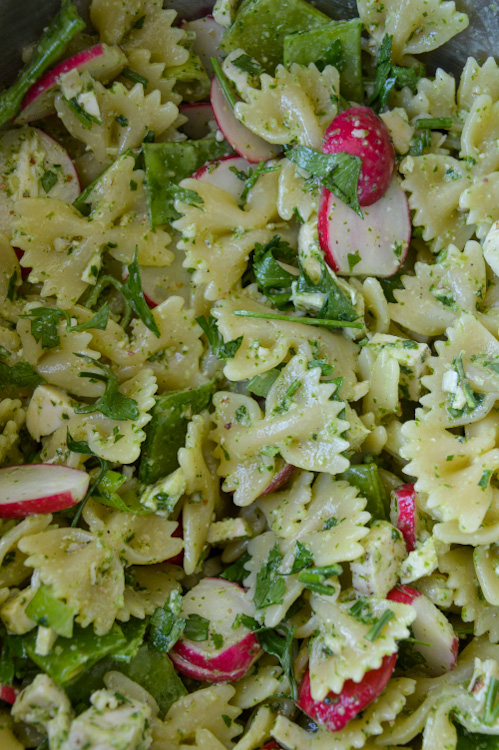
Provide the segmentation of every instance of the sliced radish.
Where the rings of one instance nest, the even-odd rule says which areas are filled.
[[[173,557],[164,561],[171,564],[182,565],[184,557],[184,549],[182,549],[177,555]],[[178,525],[174,532],[172,533],[172,537],[183,538],[183,530],[182,519],[180,516],[178,520]]]
[[[107,83],[118,75],[127,66],[127,59],[123,51],[117,46],[112,46],[102,43],[82,51],[58,64],[39,79],[28,91],[24,97],[20,113],[15,121],[17,125],[35,121],[55,113],[54,99],[59,82],[60,76],[73,70],[80,72],[87,71],[96,79],[103,83]]]
[[[15,703],[19,690],[7,685],[0,684],[0,699],[12,705]]]
[[[68,508],[80,502],[85,496],[89,483],[89,476],[86,472],[62,466],[50,464],[26,464],[28,465],[13,466],[0,469],[0,518],[17,518],[40,513],[50,513]]]
[[[47,196],[71,203],[80,195],[80,184],[78,174],[72,161],[65,149],[56,141],[41,130],[25,126],[22,128],[10,130],[0,133],[0,231],[10,236],[10,227],[13,211],[13,204],[18,198],[27,197]],[[44,183],[48,190],[43,187],[43,179],[48,173],[53,183]]]
[[[213,77],[211,86],[210,99],[217,125],[227,141],[238,154],[252,163],[256,163],[274,158],[281,151],[281,147],[268,143],[263,139],[253,133],[237,119],[226,99],[217,78]]]
[[[295,470],[295,466],[291,464],[285,463],[283,467],[273,478],[261,494],[260,496],[264,496],[268,494],[272,493],[283,487],[293,474]]]
[[[390,186],[384,196],[375,203],[362,209],[363,219],[335,195],[324,189],[321,198],[318,219],[319,240],[327,263],[338,274],[386,277],[393,275],[402,264],[407,254],[411,233],[410,213],[407,198],[396,177],[393,177]]]
[[[344,152],[358,156],[363,160],[358,183],[358,198],[361,206],[368,206],[379,200],[386,192],[389,186],[393,175],[395,163],[395,154],[388,129],[383,121],[368,107],[355,107],[346,110],[336,116],[326,130],[323,143],[323,152],[327,154]]]
[[[249,175],[254,168],[247,160],[242,157],[229,155],[218,160],[209,162],[195,172],[193,176],[196,179],[214,185],[223,189],[230,193],[239,202],[246,183],[244,179],[239,178],[235,170]]]
[[[210,77],[214,74],[210,59],[211,57],[215,57],[221,62],[223,58],[222,52],[220,48],[220,41],[226,29],[216,22],[211,14],[193,21],[184,22],[181,27],[188,32],[194,32],[196,37],[192,45],[192,49],[193,53],[199,56],[204,67]]]
[[[280,750],[282,746],[277,743],[278,742],[272,741],[270,742],[265,744],[261,749],[262,750]]]
[[[310,677],[308,669],[300,686],[297,704],[312,720],[333,732],[343,729],[348,723],[352,719],[376,699],[385,688],[394,670],[397,657],[396,653],[384,657],[381,665],[378,669],[368,671],[359,683],[349,680],[345,682],[342,691],[338,694],[330,692],[323,701],[316,701],[312,698],[310,686]]]
[[[27,278],[31,272],[32,269],[28,267],[22,267],[21,265],[21,276],[23,280]],[[16,247],[14,250],[19,261],[20,261],[24,254],[24,251],[21,249]]]
[[[451,670],[456,666],[459,640],[451,625],[443,613],[424,595],[414,588],[406,585],[400,585],[387,594],[387,599],[411,605],[416,610],[416,618],[412,624],[412,628],[416,641],[420,641],[431,645],[414,644],[414,648],[423,656],[432,675],[438,676]]]
[[[254,633],[243,625],[233,628],[237,615],[254,615],[254,608],[244,589],[235,583],[218,578],[204,578],[183,597],[182,616],[199,615],[209,620],[210,626],[208,639],[201,641],[194,641],[184,637],[179,640],[170,654],[171,659],[179,671],[188,676],[201,681],[212,682],[234,681],[243,678],[251,665],[261,655],[261,649]]]
[[[413,483],[408,483],[398,487],[391,492],[391,508],[390,519],[393,525],[400,530],[406,543],[407,549],[410,552],[414,550],[416,546],[417,532],[417,519],[416,500],[417,496]]]
[[[189,139],[197,140],[206,136],[211,132],[209,123],[214,119],[213,109],[210,103],[206,102],[200,102],[198,103],[189,103],[181,105],[179,109],[181,114],[187,117],[187,121],[182,126],[182,131],[186,134]]]

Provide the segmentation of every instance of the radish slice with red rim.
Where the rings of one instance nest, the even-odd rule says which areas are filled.
[[[406,257],[411,234],[410,212],[407,198],[396,177],[393,177],[389,188],[385,195],[375,203],[362,209],[363,219],[332,193],[323,188],[319,209],[318,222],[319,241],[327,263],[337,273],[343,275],[353,275],[387,277],[396,273]]]
[[[209,629],[205,640],[194,641],[184,636],[175,644],[170,656],[177,669],[184,674],[200,681],[213,682],[234,681],[242,678],[262,652],[255,634],[243,624],[233,628],[237,615],[254,615],[254,607],[245,590],[237,584],[220,578],[204,578],[183,597],[182,616],[199,615],[209,621]]]
[[[264,490],[261,494],[261,496],[265,496],[278,490],[283,487],[293,474],[295,470],[295,466],[284,462],[284,465],[277,473],[273,478],[269,484]]]
[[[385,688],[394,670],[397,657],[396,653],[384,657],[381,665],[378,669],[367,671],[361,681],[357,683],[352,680],[347,680],[344,684],[342,691],[338,694],[330,692],[324,700],[316,701],[312,698],[309,671],[307,671],[300,686],[297,704],[313,721],[333,732],[343,729],[348,723],[352,719],[378,697]]]
[[[342,152],[361,157],[362,163],[358,184],[358,196],[360,206],[368,206],[379,200],[388,190],[393,175],[395,164],[395,154],[388,129],[383,121],[368,107],[355,107],[346,110],[336,116],[326,130],[323,142],[323,153],[330,154]]]
[[[192,21],[186,22],[182,24],[182,28],[189,32],[194,32],[196,37],[192,45],[192,49],[193,53],[199,56],[204,67],[209,76],[213,77],[213,68],[209,58],[215,57],[221,62],[223,58],[223,54],[220,48],[220,41],[226,29],[216,22],[212,15],[209,15]]]
[[[0,469],[0,518],[17,518],[40,513],[51,513],[68,508],[80,502],[85,496],[89,483],[89,476],[86,472],[62,466],[50,464],[28,464],[24,465],[7,467]]]
[[[193,178],[216,186],[227,191],[239,202],[247,181],[237,176],[237,172],[241,172],[249,175],[254,168],[251,163],[242,157],[229,155],[218,160],[209,162],[195,172]]]
[[[414,649],[422,655],[431,674],[437,676],[452,670],[456,666],[459,641],[458,636],[445,616],[428,598],[416,589],[407,585],[400,585],[387,594],[387,599],[411,605],[416,610],[416,617],[411,626],[416,640],[421,642],[414,642]]]
[[[0,684],[0,699],[12,705],[15,703],[19,690],[11,686]]]
[[[391,494],[391,521],[394,526],[399,529],[403,536],[406,543],[407,549],[410,552],[414,550],[416,546],[417,532],[416,526],[417,522],[416,500],[417,496],[413,483],[407,483],[396,488]]]
[[[15,119],[16,124],[22,124],[38,120],[55,113],[54,99],[59,82],[60,76],[74,70],[80,72],[87,71],[97,80],[106,83],[116,77],[127,64],[127,59],[123,51],[117,46],[110,46],[104,43],[100,43],[88,49],[82,50],[75,55],[59,63],[53,68],[45,73],[27,92],[23,100],[20,115]]]
[[[237,119],[226,99],[217,78],[213,77],[211,85],[210,99],[217,125],[227,141],[238,154],[252,163],[257,163],[271,159],[280,153],[281,147],[268,143],[263,139],[253,133]]]

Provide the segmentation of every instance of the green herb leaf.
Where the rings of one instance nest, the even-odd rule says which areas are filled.
[[[168,597],[163,607],[157,607],[150,619],[149,645],[156,651],[162,653],[168,653],[185,631],[186,620],[180,617],[182,606],[182,597],[179,592],[175,590]]]
[[[21,388],[33,388],[47,381],[27,362],[22,360],[12,366],[0,361],[0,385],[3,389],[9,386]]]
[[[122,127],[127,127],[129,123],[127,118],[123,115],[121,115],[123,114],[119,115],[114,118],[117,123]]]
[[[140,83],[146,89],[149,83],[149,80],[141,75],[135,71],[127,67],[121,71],[121,76],[134,83]]]
[[[165,191],[167,197],[173,200],[178,200],[188,205],[204,210],[201,208],[204,204],[204,199],[195,191],[190,189],[182,188],[175,184],[170,184]]]
[[[304,146],[285,147],[284,151],[287,158],[292,161],[318,179],[325,188],[334,194],[361,217],[363,216],[358,200],[358,183],[362,162],[361,158],[344,152],[332,154],[322,154]]]
[[[262,566],[256,577],[256,584],[254,598],[254,604],[257,609],[262,609],[272,605],[282,603],[286,587],[284,579],[278,572],[279,566],[283,559],[277,542],[270,551],[266,562]]]
[[[52,348],[59,345],[60,339],[58,332],[58,325],[61,319],[65,317],[69,320],[69,315],[63,311],[56,308],[45,307],[33,308],[28,312],[19,317],[31,319],[31,332],[36,342],[41,342],[42,348]]]
[[[255,245],[253,257],[252,270],[260,290],[280,309],[287,307],[291,298],[291,284],[298,279],[296,275],[283,268],[278,261],[289,263],[296,261],[296,253],[287,242],[281,240],[280,236],[276,236],[263,247],[259,242]],[[281,290],[287,290],[284,295]]]
[[[337,328],[343,327],[356,328],[363,328],[364,325],[362,321],[347,321],[313,318],[305,317],[301,317],[290,315],[281,315],[269,313],[261,313],[245,310],[236,310],[232,313],[237,316],[250,318],[274,320],[297,322],[310,325]]]
[[[491,726],[497,719],[499,715],[499,703],[497,699],[499,687],[499,681],[496,677],[491,677],[487,692],[485,703],[483,722],[486,726]]]
[[[305,545],[298,541],[296,544],[293,565],[290,573],[293,574],[297,573],[313,564],[313,556],[309,549]]]
[[[337,282],[333,274],[324,261],[321,261],[321,275],[319,281],[316,283],[310,278],[304,269],[302,269],[299,278],[295,281],[294,292],[295,296],[313,294],[319,293],[324,295],[324,302],[322,308],[317,314],[318,318],[330,320],[343,320],[349,322],[355,321],[359,322],[359,317],[357,312],[351,303],[347,295],[341,288]]]
[[[412,67],[403,67],[395,65],[391,62],[391,58],[393,35],[386,34],[383,38],[378,55],[373,92],[369,101],[369,105],[380,111],[386,109],[390,93],[394,88],[400,90],[405,86],[409,87],[412,92],[416,94],[418,81],[424,76],[425,70],[423,65],[419,65]]]
[[[75,353],[75,355],[100,368],[105,374],[101,376],[94,373],[86,372],[80,372],[78,377],[86,377],[94,380],[99,379],[105,382],[105,393],[93,403],[85,406],[80,406],[75,408],[75,413],[80,414],[87,414],[99,411],[110,419],[118,421],[136,420],[140,414],[137,402],[133,399],[126,396],[118,391],[119,383],[117,376],[105,365],[90,356],[79,353]]]
[[[254,169],[250,167],[246,178],[246,183],[241,195],[241,200],[245,201],[250,191],[254,186],[261,175],[275,171],[281,168],[279,164],[267,165],[267,161],[261,161]]]
[[[211,56],[210,61],[212,65],[215,76],[217,79],[221,89],[231,109],[234,110],[237,100],[231,85],[225,75],[217,58]]]
[[[69,329],[71,332],[76,331],[80,331],[92,329],[105,330],[107,326],[109,318],[109,306],[107,302],[105,302],[95,315],[91,319],[84,323],[74,326],[70,326]]]
[[[85,129],[91,129],[94,123],[102,125],[102,121],[100,119],[89,113],[80,105],[75,97],[69,99],[62,97],[63,101],[71,111],[78,119]]]
[[[161,334],[150,308],[147,304],[144,297],[138,261],[138,252],[136,248],[134,260],[128,267],[128,275],[121,287],[121,292],[130,305],[132,309],[145,325],[150,330],[160,339]]]
[[[255,376],[249,379],[246,385],[246,389],[251,393],[262,398],[266,398],[271,388],[279,376],[280,372],[276,367],[263,373]]]
[[[41,626],[53,629],[57,633],[66,638],[71,638],[73,634],[73,622],[75,613],[67,604],[55,597],[51,587],[42,583],[27,606],[25,611],[27,616]]]
[[[240,70],[248,73],[253,76],[259,76],[266,71],[264,69],[255,59],[244,53],[232,60],[232,64]]]
[[[89,498],[98,488],[101,481],[105,475],[109,467],[109,462],[94,453],[87,443],[83,441],[75,441],[71,436],[68,429],[66,437],[66,444],[69,451],[76,453],[95,457],[100,462],[100,471],[94,480],[90,482],[87,492],[85,496],[78,506],[71,523],[71,527],[76,527],[82,512]]]
[[[20,109],[23,97],[31,86],[59,59],[73,37],[85,28],[85,23],[79,16],[75,5],[67,0],[63,0],[59,11],[43,33],[30,60],[21,72],[15,83],[0,94],[0,126],[4,124],[16,116]]]
[[[6,296],[9,301],[12,302],[16,299],[17,295],[17,289],[18,283],[17,270],[15,270],[11,276],[9,280]]]
[[[43,189],[45,193],[48,193],[57,182],[57,174],[50,170],[46,170],[42,177],[40,181]]]
[[[290,684],[291,697],[295,700],[297,699],[297,687],[294,672],[294,665],[297,652],[297,644],[293,637],[294,633],[294,628],[287,628],[283,625],[279,625],[279,631],[284,631],[284,635],[281,636],[275,629],[263,628],[256,631],[256,636],[260,645],[267,653],[277,657]]]
[[[210,621],[202,616],[195,614],[190,614],[186,619],[185,623],[184,636],[190,640],[198,642],[207,640],[209,635]]]
[[[218,358],[225,361],[225,360],[233,358],[239,349],[242,343],[243,337],[242,335],[236,339],[223,343],[219,347],[218,354]]]
[[[242,344],[243,336],[241,336],[236,339],[226,342],[224,342],[217,326],[216,319],[211,315],[206,318],[202,315],[195,320],[200,326],[205,334],[212,353],[222,360],[226,360],[234,357]]]
[[[249,574],[248,570],[245,569],[245,563],[251,559],[251,557],[246,551],[238,560],[224,570],[224,572],[220,574],[220,577],[239,584],[242,584],[244,580]]]
[[[11,354],[11,352],[4,347],[0,345],[0,360],[7,359]]]

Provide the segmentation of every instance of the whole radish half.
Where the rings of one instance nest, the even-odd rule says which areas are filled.
[[[18,518],[30,515],[51,513],[68,508],[80,502],[85,496],[89,483],[89,476],[86,472],[62,466],[50,464],[26,464],[28,465],[13,466],[0,469],[0,518]]]
[[[339,275],[352,275],[386,277],[393,275],[400,267],[406,256],[411,235],[410,213],[407,198],[396,177],[393,177],[387,192],[375,203],[362,209],[363,219],[332,193],[324,188],[321,197],[318,218],[318,232],[320,244],[328,264]]]
[[[253,605],[245,590],[237,584],[220,578],[204,578],[183,597],[182,616],[199,615],[209,620],[209,633],[206,640],[196,641],[183,637],[178,641],[169,655],[179,672],[198,680],[211,683],[216,682],[235,681],[241,679],[262,652],[256,637],[252,631],[243,625],[233,626],[238,615],[254,615]]]
[[[323,142],[323,153],[330,154],[342,152],[361,157],[362,163],[358,185],[358,197],[360,206],[368,206],[379,200],[387,191],[393,175],[395,163],[395,154],[388,129],[382,120],[369,107],[355,107],[346,110],[336,116],[326,130]]]
[[[274,158],[281,151],[281,147],[268,143],[263,139],[253,133],[237,119],[226,99],[216,77],[214,77],[211,84],[210,95],[210,101],[218,127],[227,141],[238,154],[252,163],[256,163]]]
[[[377,669],[368,671],[359,683],[349,680],[345,682],[342,691],[338,694],[330,692],[324,700],[316,701],[312,698],[310,686],[310,677],[308,669],[300,686],[297,704],[313,721],[333,732],[343,729],[348,723],[352,719],[378,697],[385,688],[394,670],[397,657],[397,654],[384,656],[381,666]]]
[[[199,102],[197,103],[190,103],[184,104],[179,107],[180,113],[186,117],[187,121],[182,126],[182,131],[186,134],[189,139],[197,140],[206,136],[210,133],[210,121],[214,120],[214,114],[211,104],[207,102]]]
[[[452,670],[456,666],[459,640],[451,625],[443,613],[424,595],[414,588],[407,585],[400,585],[387,594],[387,599],[411,605],[416,610],[416,617],[411,626],[416,640],[422,643],[414,643],[414,647],[424,658],[429,671],[432,675],[437,676]]]
[[[59,63],[53,68],[45,73],[27,92],[23,100],[20,113],[15,121],[17,125],[35,121],[55,113],[54,99],[59,82],[60,76],[73,70],[80,72],[87,71],[97,80],[106,83],[116,77],[127,65],[127,59],[120,47],[102,43],[84,50],[69,58]]]
[[[244,173],[249,176],[254,168],[252,164],[242,157],[229,155],[217,160],[209,162],[196,171],[193,175],[193,178],[214,185],[223,189],[230,193],[237,201],[241,201],[241,196],[246,184],[245,180],[237,176],[237,173]]]
[[[413,483],[407,483],[396,488],[391,494],[391,510],[390,515],[392,524],[401,532],[405,540],[408,552],[412,551],[416,548],[417,530],[417,508],[416,503],[417,495]]]
[[[0,231],[9,235],[14,203],[18,198],[46,196],[72,203],[80,193],[80,184],[78,174],[72,161],[65,149],[56,141],[41,130],[27,126],[0,133]],[[38,169],[34,166],[33,159],[37,159]],[[44,153],[43,160],[40,155]]]
[[[220,44],[225,28],[216,22],[213,16],[209,15],[192,21],[186,22],[182,24],[182,28],[186,31],[195,33],[195,39],[192,45],[192,51],[199,56],[204,67],[210,77],[213,77],[213,68],[210,61],[210,57],[216,57],[220,62],[223,59]]]

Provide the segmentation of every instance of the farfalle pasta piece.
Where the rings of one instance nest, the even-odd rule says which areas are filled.
[[[311,485],[314,479],[314,473],[299,470],[295,470],[292,478],[288,486],[285,490],[271,493],[258,499],[257,505],[264,514],[270,529],[279,537],[285,539],[291,539],[299,532],[302,524],[307,519],[308,513],[307,508],[311,501],[312,497]]]
[[[157,387],[155,378],[151,369],[142,367],[132,378],[121,383],[119,390],[122,394],[136,401],[140,413],[136,420],[116,421],[97,411],[87,414],[76,414],[54,433],[44,447],[44,461],[52,458],[61,452],[61,448],[66,445],[66,437],[68,432],[74,440],[87,442],[91,450],[98,456],[109,461],[129,464],[137,460],[140,454],[140,447],[146,436],[143,427],[152,419],[149,413],[155,402],[154,397]],[[65,462],[63,451],[60,459]]]
[[[18,449],[20,438],[19,432],[25,423],[26,419],[26,413],[22,406],[22,402],[18,399],[5,398],[0,401],[0,465],[6,465],[23,461]]]
[[[477,177],[471,186],[464,191],[461,195],[459,204],[461,209],[468,211],[468,217],[467,222],[475,226],[476,235],[480,239],[484,239],[494,223],[499,219],[499,172],[497,171],[482,177]]]
[[[410,461],[404,469],[407,474],[416,478],[415,489],[428,494],[425,510],[436,520],[444,522],[458,520],[461,531],[474,532],[479,528],[491,503],[492,493],[490,478],[499,467],[499,450],[496,446],[494,435],[489,432],[481,435],[470,435],[466,438],[429,423],[417,415],[416,420],[405,423],[402,429],[405,443],[401,449],[402,457]]]
[[[40,515],[29,516],[17,523],[12,527],[0,528],[0,588],[18,586],[28,578],[30,573],[29,569],[24,565],[25,557],[18,548],[19,541],[33,534],[37,534],[48,527],[53,517],[49,514],[38,514]]]
[[[22,302],[16,299],[14,294],[21,282],[21,269],[15,252],[8,239],[4,234],[0,233],[0,315],[6,320],[15,322],[22,308]]]
[[[190,743],[195,739],[197,730],[206,729],[220,742],[226,747],[230,747],[233,738],[241,732],[241,727],[236,721],[242,710],[230,704],[236,689],[230,684],[218,684],[198,690],[177,700],[169,709],[163,722],[155,722],[153,728],[153,743],[152,748],[180,748],[183,741]]]
[[[180,591],[180,580],[183,572],[175,566],[161,564],[161,565],[134,566],[127,569],[123,608],[116,613],[116,619],[120,621],[129,621],[130,617],[143,619],[147,616],[152,615],[157,607],[163,607],[169,595],[175,590]]]
[[[402,0],[390,0],[383,2],[379,0],[358,0],[357,7],[361,19],[375,41],[379,46],[385,34],[393,35],[392,56],[394,62],[405,64],[409,62],[407,56],[426,52],[439,47],[468,26],[469,20],[467,15],[457,11],[454,2],[438,0]]]
[[[181,218],[173,222],[172,226],[183,235],[177,246],[186,253],[185,267],[194,269],[193,283],[205,285],[205,298],[214,301],[230,290],[238,282],[245,270],[249,254],[257,242],[265,244],[278,234],[275,224],[279,219],[276,206],[278,181],[278,172],[272,171],[261,176],[249,193],[244,208],[240,207],[233,195],[217,186],[191,178],[181,181],[180,187],[194,192],[201,198],[199,202],[189,204],[180,199],[175,201],[175,208],[182,213]]]
[[[282,159],[279,175],[277,203],[277,210],[281,218],[286,221],[290,221],[298,215],[303,222],[306,222],[318,211],[319,199],[318,191],[311,190],[299,168],[294,163],[287,159]]]
[[[414,212],[413,225],[423,227],[422,236],[425,241],[431,244],[433,251],[437,252],[452,243],[462,248],[473,233],[473,228],[466,224],[466,215],[459,211],[460,196],[471,184],[470,167],[465,163],[447,155],[430,153],[425,155],[405,158],[400,165],[400,171],[404,176],[403,187],[409,194],[409,205]]]
[[[178,117],[178,108],[171,100],[161,104],[161,91],[155,90],[148,94],[144,94],[144,87],[138,82],[129,91],[121,82],[115,82],[111,88],[105,88],[99,81],[95,81],[85,73],[82,77],[84,88],[94,93],[99,115],[95,121],[91,121],[91,127],[81,121],[68,104],[62,93],[56,94],[55,103],[58,115],[70,133],[84,144],[92,153],[99,167],[100,172],[128,149],[139,147],[148,131],[153,130],[158,138],[173,125]],[[124,119],[122,124],[117,120],[120,116]]]
[[[145,48],[151,52],[151,61],[164,63],[167,67],[184,65],[190,56],[186,45],[187,35],[185,30],[178,26],[173,25],[177,15],[176,11],[171,9],[164,9],[161,0],[141,0],[139,14],[145,17],[142,25],[138,28],[134,25],[129,31],[123,42],[123,47],[126,53],[132,50]]]
[[[182,510],[182,519],[184,546],[184,569],[187,575],[194,573],[203,553],[206,543],[209,527],[214,517],[215,508],[220,499],[219,494],[219,483],[216,479],[213,470],[207,462],[211,446],[209,442],[210,418],[206,412],[202,415],[194,415],[188,427],[187,432],[185,446],[178,451],[178,460],[186,481],[186,496]]]
[[[422,382],[429,392],[422,397],[420,402],[425,409],[424,416],[420,416],[425,422],[448,428],[471,423],[484,418],[490,411],[499,397],[499,373],[494,369],[499,363],[499,341],[472,315],[462,315],[447,331],[447,341],[435,341],[435,347],[438,356],[431,357],[428,362],[432,374],[423,377]]]
[[[278,452],[289,463],[308,470],[338,473],[346,469],[350,462],[340,454],[350,445],[341,435],[350,425],[338,416],[344,407],[344,402],[329,400],[337,385],[320,382],[321,371],[317,368],[307,369],[306,358],[296,354],[285,367],[269,392],[266,400],[265,417],[261,412],[257,402],[250,398],[222,391],[215,394],[213,401],[216,410],[214,417],[216,427],[212,434],[216,443],[215,456],[220,459],[219,474],[225,477],[224,488],[233,491],[235,505],[247,505],[256,498],[270,481],[275,463],[273,456]]]
[[[473,165],[473,171],[482,174],[487,174],[499,170],[499,155],[496,143],[499,137],[499,101],[494,101],[490,95],[484,94],[476,98],[465,120],[461,137],[461,157],[470,160]]]
[[[368,737],[377,737],[382,734],[385,728],[391,724],[404,708],[407,699],[414,691],[415,681],[407,678],[392,678],[383,693],[360,714],[349,722],[344,729],[333,733],[321,728],[312,733],[304,729],[283,715],[279,715],[271,732],[272,736],[285,747],[293,747],[301,750],[307,748],[311,750],[350,750],[354,748],[368,747],[372,750],[377,747],[391,747],[384,744],[369,744]]]
[[[326,66],[322,72],[311,62],[307,67],[294,63],[287,69],[282,65],[277,66],[274,77],[265,73],[260,76],[260,88],[251,86],[249,75],[244,75],[232,62],[244,53],[241,49],[230,52],[223,64],[223,69],[228,78],[234,81],[244,101],[236,103],[234,112],[238,120],[254,133],[270,143],[279,144],[296,144],[320,150],[325,130],[337,114],[336,100],[340,89],[338,70],[330,65]]]
[[[368,670],[379,668],[384,657],[398,651],[397,641],[410,636],[409,625],[415,620],[416,611],[409,605],[374,597],[362,600],[364,607],[361,615],[355,615],[356,599],[345,592],[336,602],[331,602],[328,597],[312,594],[311,605],[319,626],[319,632],[312,640],[310,646],[310,671],[311,693],[314,700],[323,700],[330,691],[340,693],[346,680],[360,681]],[[372,641],[366,637],[374,621],[381,617],[389,609],[395,614],[384,627],[381,635]]]
[[[491,96],[493,100],[499,99],[499,67],[493,57],[488,57],[481,66],[473,57],[469,57],[467,60],[461,75],[457,95],[457,101],[460,109],[471,110],[471,109],[476,98],[485,94]]]
[[[458,118],[458,112],[456,102],[456,85],[455,78],[440,68],[437,68],[434,79],[422,78],[418,81],[416,94],[412,94],[407,86],[399,93],[394,95],[407,112],[411,122],[420,118],[428,118],[451,117],[454,121],[454,129],[461,128]]]
[[[388,304],[391,319],[410,330],[422,335],[441,335],[462,312],[476,313],[477,299],[483,296],[486,286],[486,273],[482,250],[478,242],[468,241],[462,251],[452,244],[439,255],[435,264],[415,262],[415,276],[403,275],[402,280],[405,288],[393,290],[397,302]]]
[[[228,360],[224,368],[224,374],[229,380],[238,381],[264,372],[282,363],[292,348],[299,350],[308,347],[311,340],[314,344],[314,358],[323,358],[334,367],[334,376],[343,378],[340,395],[346,400],[353,399],[355,391],[357,366],[356,361],[357,345],[342,336],[317,327],[312,333],[309,326],[300,322],[300,317],[290,318],[289,322],[241,317],[234,314],[235,310],[246,310],[259,313],[269,313],[269,308],[244,292],[235,292],[216,303],[212,311],[225,342],[242,337],[241,345],[233,357]]]
[[[171,101],[178,106],[182,100],[182,96],[174,90],[175,82],[175,77],[166,77],[163,75],[166,66],[164,62],[154,62],[152,59],[152,54],[149,49],[135,48],[129,48],[127,54],[130,68],[147,80],[147,86],[145,86],[145,93],[148,94],[157,89],[161,94],[161,99],[162,103]]]

